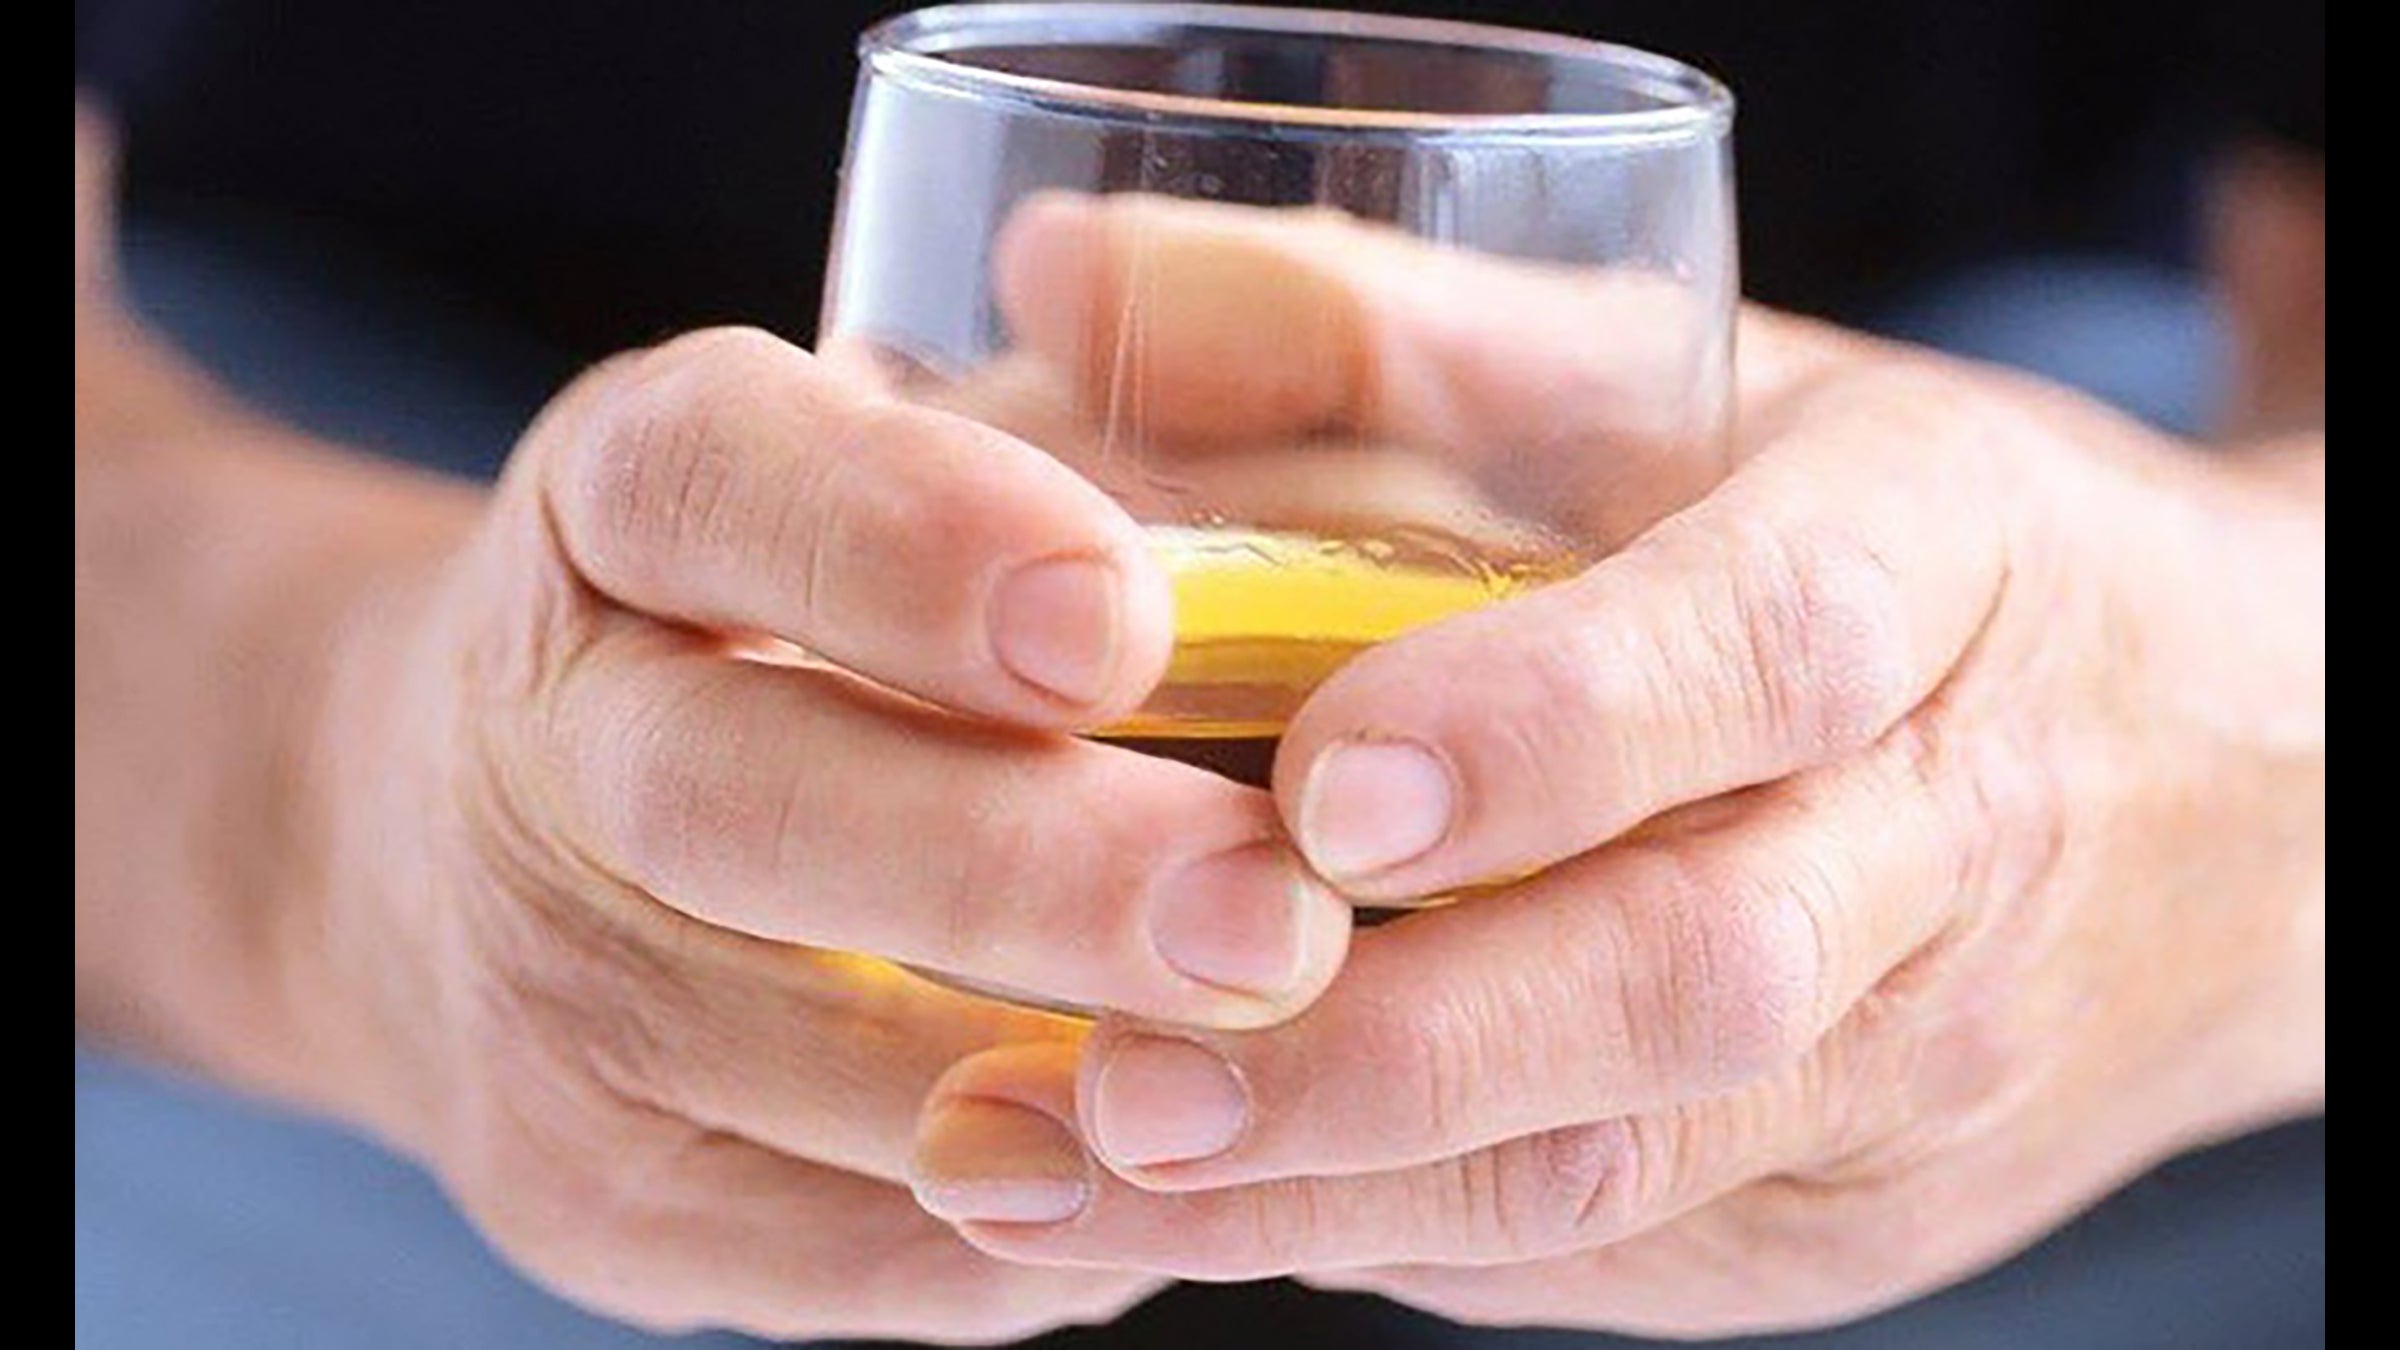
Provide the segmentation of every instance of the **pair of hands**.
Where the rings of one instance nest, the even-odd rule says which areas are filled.
[[[1172,635],[1168,584],[1125,511],[1043,450],[978,421],[897,398],[867,366],[738,330],[697,334],[596,368],[539,417],[489,502],[443,514],[349,607],[314,725],[312,898],[281,927],[285,982],[325,995],[314,1095],[426,1159],[488,1235],[535,1275],[585,1303],[651,1324],[987,1340],[1114,1314],[1170,1279],[1294,1275],[1473,1319],[1699,1332],[1835,1320],[1941,1284],[2013,1251],[2154,1158],[2306,1104],[2322,1092],[2322,507],[2260,466],[2213,462],[2065,393],[1764,311],[1742,314],[1737,463],[1723,484],[1575,578],[1364,654],[1318,691],[1286,734],[1272,794],[1066,734],[1132,710],[1164,667]],[[1204,330],[1158,372],[1199,371],[1261,432],[1343,425],[1441,446],[1606,415],[1553,403],[1584,299],[1487,262],[1281,244],[1276,232],[1128,203],[1044,214],[1069,243],[1016,252],[1082,262],[1032,291],[1075,313],[1109,313],[1117,233],[1139,227],[1150,264],[1291,306],[1313,362]],[[1419,263],[1516,289],[1506,316],[1464,333],[1407,302]],[[896,961],[1109,1010],[1094,1026],[935,986]],[[1353,933],[1348,907],[1532,873],[1469,902]],[[741,660],[757,634],[791,640],[841,669]]]

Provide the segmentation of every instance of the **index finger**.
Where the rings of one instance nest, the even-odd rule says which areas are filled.
[[[784,638],[881,684],[963,711],[1046,728],[1104,723],[1138,705],[1165,666],[1173,619],[1167,581],[1133,521],[1101,491],[1038,449],[962,417],[906,404],[762,331],[719,328],[603,365],[564,394],[527,435],[520,480],[563,560],[591,587],[628,609],[702,629]]]
[[[1374,900],[1419,897],[1528,872],[1597,847],[1660,812],[1850,756],[1882,737],[1944,682],[1991,616],[2012,571],[2017,470],[1994,442],[2021,433],[1967,381],[1896,361],[1829,380],[1717,491],[1570,581],[1477,610],[1363,653],[1316,690],[1285,732],[1274,779],[1287,821],[1311,863],[1350,894]]]
[[[1538,515],[1568,509],[1581,532],[1613,544],[1696,495],[1720,475],[1730,362],[1724,293],[1656,271],[1509,258],[1431,242],[1326,209],[1268,209],[1125,193],[1100,197],[1045,192],[1019,205],[995,247],[994,284],[1003,314],[1018,340],[1061,374],[1085,417],[1185,455],[1332,430],[1485,471],[1505,506]]]
[[[1053,191],[1028,198],[1011,216],[994,251],[996,295],[1015,334],[1077,379],[1086,401],[1137,397],[1158,430],[1236,440],[1341,422],[1393,435],[1495,451],[1561,416],[1524,398],[1541,390],[1612,427],[1671,431],[1671,406],[1709,401],[1658,383],[1696,376],[1715,299],[1653,272],[1509,258],[1431,242],[1327,208],[1261,208],[1132,193],[1095,197]],[[1137,367],[1124,348],[1143,344]]]
[[[1926,791],[1915,747],[1896,744],[1864,762],[1841,765],[1585,857],[1508,890],[1356,934],[1341,978],[1299,1018],[1265,1033],[1218,1035],[1110,1019],[1095,1032],[1082,1065],[1081,1118],[1109,1166],[1149,1189],[1190,1190],[1285,1177],[1346,1175],[1430,1163],[1527,1135],[1708,1098],[1781,1072],[1801,1059],[1872,987],[1954,915],[1960,883],[1985,852],[1977,803],[1958,793]]]

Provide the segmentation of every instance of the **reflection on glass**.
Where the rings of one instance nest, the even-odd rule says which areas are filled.
[[[1075,467],[1145,523],[1176,584],[1178,650],[1152,701],[1107,736],[1263,782],[1281,728],[1308,692],[1362,647],[1581,570],[1722,476],[1735,291],[1728,96],[1713,81],[1672,61],[1598,43],[1465,25],[1217,5],[966,5],[901,17],[867,34],[819,345],[910,397],[1007,429]]]

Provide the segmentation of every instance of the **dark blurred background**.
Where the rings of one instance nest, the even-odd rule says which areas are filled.
[[[77,77],[109,98],[131,132],[126,168],[133,215],[215,228],[291,231],[300,267],[317,248],[356,256],[527,341],[557,375],[607,352],[705,323],[742,319],[805,340],[813,330],[859,28],[906,5],[810,0],[717,0],[689,6],[428,0],[386,5],[239,0],[77,0]],[[1710,0],[1598,0],[1585,4],[1394,0],[1375,8],[1548,27],[1640,45],[1700,64],[1735,86],[1746,289],[1757,299],[1866,323],[1910,309],[1934,284],[2029,257],[2066,257],[2165,274],[2191,270],[2200,166],[2230,136],[2246,133],[2323,146],[2323,0],[1939,0],[1814,0],[1806,5]]]
[[[813,328],[860,27],[905,5],[724,0],[696,4],[77,0],[77,84],[114,108],[126,137],[126,275],[138,305],[240,390],[319,432],[470,475],[491,473],[534,408],[576,368],[607,352],[705,323],[749,321],[805,341]],[[1553,28],[1659,50],[1708,68],[1735,87],[1746,290],[1755,297],[2040,370],[2181,431],[2204,426],[2226,370],[2223,323],[2199,269],[2203,187],[2215,156],[2241,138],[2323,153],[2323,3],[2001,0],[1602,0],[1584,5],[1377,1],[1374,8]],[[79,1052],[77,1079],[77,1341],[87,1347],[630,1346],[652,1342],[577,1314],[507,1274],[417,1171],[333,1130]],[[2299,1346],[2323,1342],[2323,1127],[2316,1120],[2170,1163],[2013,1264],[1936,1299],[1793,1347]],[[1275,1344],[1563,1347],[1603,1343],[1557,1334],[1463,1334],[1380,1304],[1267,1287],[1176,1290],[1110,1333],[1067,1333],[1060,1346]]]

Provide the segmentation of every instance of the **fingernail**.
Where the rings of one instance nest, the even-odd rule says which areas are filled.
[[[1341,742],[1318,756],[1302,789],[1299,829],[1301,847],[1318,871],[1336,880],[1365,876],[1417,858],[1438,845],[1449,831],[1456,800],[1454,780],[1446,764],[1430,750],[1411,741]]]
[[[1150,936],[1157,952],[1168,965],[1196,981],[1259,997],[1275,997],[1290,991],[1301,979],[1306,956],[1304,907],[1317,897],[1316,885],[1285,849],[1272,843],[1258,843],[1216,854],[1171,870],[1152,883],[1149,907]]]
[[[1135,1035],[1119,1043],[1110,1054],[1094,1086],[1093,1142],[1110,1160],[1125,1165],[1142,1166],[1212,1157],[1229,1149],[1246,1131],[1249,1119],[1248,1091],[1230,1064],[1211,1051],[1190,1041]]]
[[[937,1106],[920,1128],[910,1175],[912,1189],[922,1206],[937,1217],[954,1222],[1053,1223],[1073,1217],[1089,1202],[1093,1189],[1090,1160],[1070,1132],[1054,1118],[1027,1107],[985,1098],[956,1098]]]
[[[992,639],[998,660],[1016,676],[1072,704],[1094,703],[1105,691],[1114,673],[1118,641],[1118,578],[1110,564],[1089,558],[1060,558],[1026,564],[1004,580],[996,596],[992,617]]]

